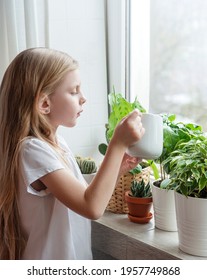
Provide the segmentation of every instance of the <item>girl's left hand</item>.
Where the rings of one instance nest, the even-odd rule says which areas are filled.
[[[134,157],[132,157],[125,153],[125,154],[122,161],[119,173],[120,176],[124,174],[134,168],[138,165],[138,163],[142,161],[142,159]]]

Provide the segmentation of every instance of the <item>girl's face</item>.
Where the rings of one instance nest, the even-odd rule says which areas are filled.
[[[68,127],[72,127],[76,125],[77,119],[80,115],[83,110],[82,106],[86,101],[86,100],[81,92],[80,85],[81,84],[79,70],[77,69],[67,73],[62,83],[58,87],[53,94],[49,95],[50,105],[50,113],[47,115],[52,125],[56,130],[59,125]]]

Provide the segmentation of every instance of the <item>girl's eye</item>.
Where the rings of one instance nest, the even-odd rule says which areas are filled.
[[[81,94],[80,93],[80,86],[76,86],[78,87],[74,87],[71,91],[70,94],[73,95]]]

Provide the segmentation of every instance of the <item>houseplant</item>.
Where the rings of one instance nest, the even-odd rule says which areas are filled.
[[[137,108],[140,112],[144,113],[146,112],[145,108],[141,105],[137,98],[132,102],[127,101],[120,93],[115,93],[114,89],[113,92],[108,95],[108,100],[110,108],[110,112],[108,120],[108,122],[105,127],[106,127],[105,133],[106,143],[102,143],[98,146],[99,152],[103,155],[105,155],[108,145],[113,135],[115,129],[117,125],[122,119],[124,117],[132,111]],[[158,170],[153,160],[148,160],[148,166],[150,166],[153,172],[155,178],[158,179],[159,177]]]
[[[106,208],[106,210],[107,210],[114,213],[124,214],[128,213],[128,207],[124,197],[126,191],[130,190],[130,187],[133,180],[139,181],[144,180],[146,183],[150,181],[150,167],[149,167],[147,162],[144,161],[139,164],[133,169],[119,177],[119,178],[116,185],[108,204]]]
[[[202,128],[198,125],[191,123],[187,123],[176,121],[176,116],[173,114],[163,114],[163,153],[156,161],[159,167],[160,171],[160,179],[152,181],[152,187],[153,203],[155,222],[155,226],[160,229],[168,231],[177,231],[177,225],[175,209],[174,192],[174,185],[169,186],[170,169],[169,164],[171,162],[167,160],[171,157],[172,152],[177,149],[178,145],[181,143],[185,143],[189,141],[193,138],[202,135]]]
[[[181,136],[186,134],[179,133],[179,128],[175,122],[176,116],[171,114],[163,114],[163,151],[160,157],[156,161],[159,167],[159,171],[160,177],[152,182],[152,189],[153,203],[155,226],[160,229],[167,231],[177,231],[177,225],[175,208],[174,193],[174,189],[166,189],[166,185],[168,182],[169,173],[169,169],[163,166],[163,161],[168,158],[170,154],[174,149]]]
[[[207,221],[206,217],[207,209],[207,138],[203,135],[198,135],[197,137],[193,137],[190,141],[179,144],[174,152],[172,152],[170,157],[162,164],[169,166],[170,172],[170,179],[167,187],[173,187],[175,190],[175,204],[178,230],[179,244],[179,248],[183,251],[190,254],[200,256],[207,256]]]
[[[124,198],[125,191],[129,190],[133,180],[141,181],[143,178],[145,182],[149,182],[150,178],[150,170],[151,172],[150,163],[153,167],[153,161],[148,162],[144,161],[134,169],[121,176],[118,181],[111,198],[106,209],[114,213],[128,213],[128,208]],[[100,153],[103,155],[105,155],[108,145],[113,135],[115,128],[120,121],[124,117],[129,113],[137,107],[141,112],[145,112],[145,110],[136,98],[133,103],[128,101],[119,93],[115,93],[114,90],[112,94],[111,92],[108,97],[110,109],[110,112],[105,132],[106,139],[106,143],[101,143],[98,148]]]
[[[86,157],[76,156],[76,160],[81,172],[83,175],[83,176],[88,184],[91,182],[95,175],[97,171],[97,167],[96,163],[94,159],[90,157]]]
[[[152,196],[150,184],[149,182],[145,183],[144,180],[139,181],[133,180],[131,184],[131,186],[130,191],[126,191],[125,194],[125,199],[127,203],[129,211],[128,216],[128,217],[132,222],[141,223],[145,223],[149,222],[152,217],[152,213],[150,212],[152,204]]]
[[[203,136],[202,127],[196,124],[192,123],[185,123],[180,121],[176,121],[176,115],[174,114],[162,114],[163,120],[163,151],[161,155],[158,159],[154,161],[159,165],[160,175],[159,179],[156,185],[162,188],[166,188],[167,183],[168,185],[169,172],[170,170],[168,161],[166,161],[170,156],[173,151],[177,149],[175,148],[181,143],[187,142],[191,139],[195,137]],[[162,163],[165,162],[165,164]]]

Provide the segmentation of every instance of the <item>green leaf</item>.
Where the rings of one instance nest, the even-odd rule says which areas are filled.
[[[160,176],[159,174],[159,170],[155,162],[151,160],[147,160],[147,162],[148,162],[150,167],[151,167],[153,174],[155,180],[158,180]]]
[[[98,146],[99,152],[103,155],[107,154],[106,153],[106,151],[108,147],[105,143],[103,143]]]
[[[110,141],[113,135],[115,129],[117,125],[122,119],[136,108],[137,108],[142,112],[146,112],[146,111],[141,105],[136,98],[134,102],[129,102],[119,93],[118,93],[113,92],[108,95],[108,99],[110,107],[110,114],[108,120],[106,138],[107,138],[107,142]]]
[[[165,179],[161,182],[160,187],[160,188],[165,189],[168,187],[169,187],[169,185],[171,181],[170,179]]]
[[[205,176],[202,176],[199,181],[199,192],[201,192],[207,185],[207,180]]]
[[[135,168],[129,171],[129,173],[133,175],[138,174],[142,172],[142,166],[138,164]]]
[[[131,186],[131,188],[130,188],[132,196],[137,197],[150,197],[152,196],[150,183],[149,182],[145,183],[143,179],[140,181],[133,180]]]

